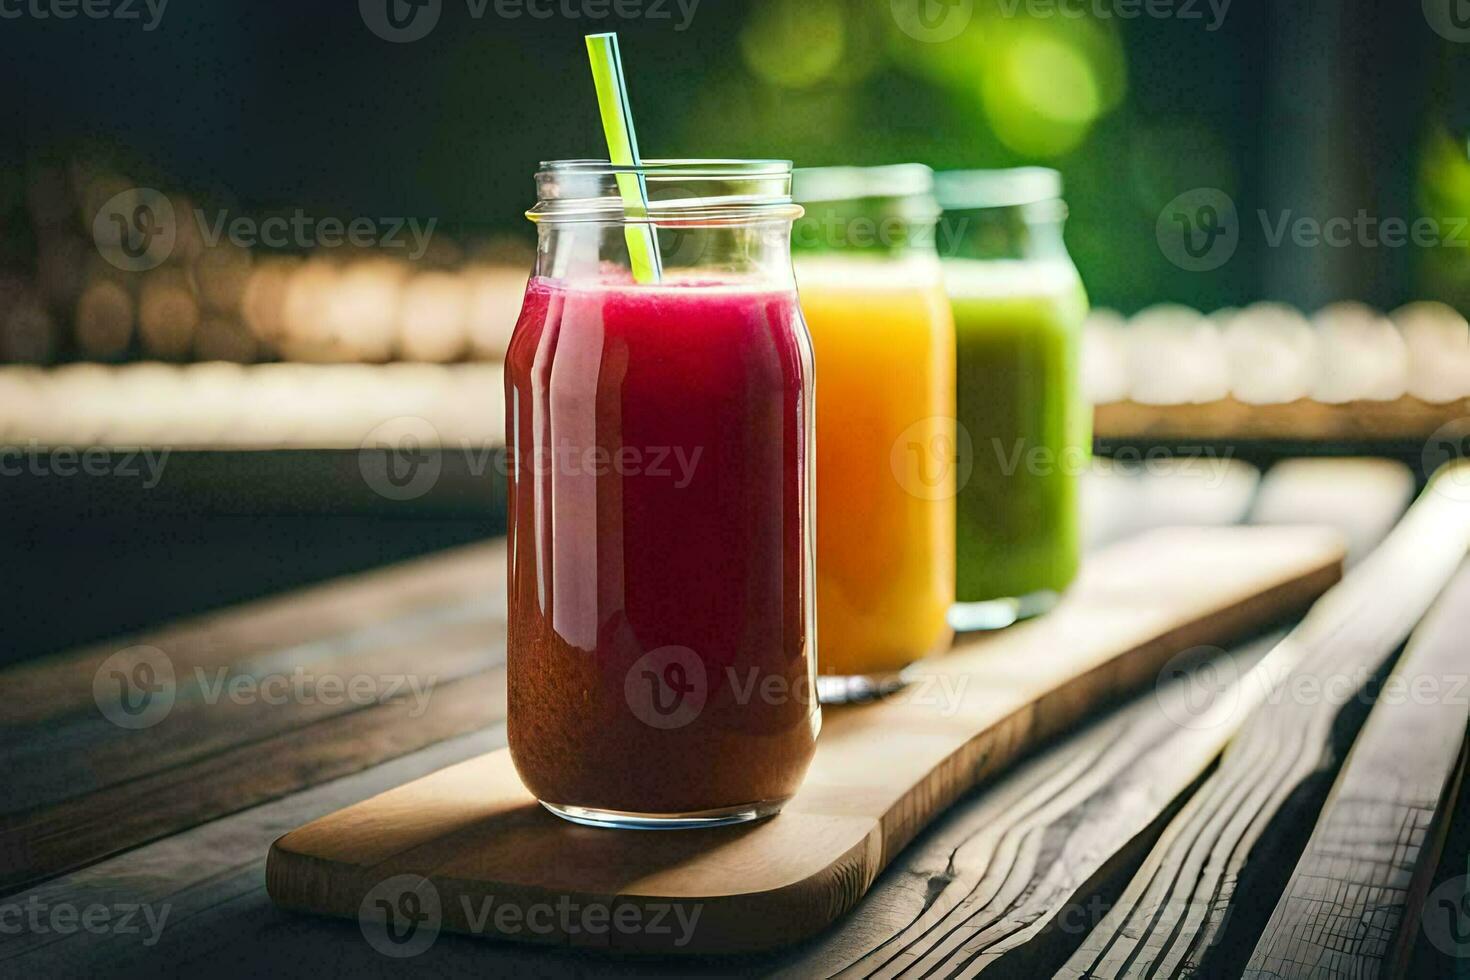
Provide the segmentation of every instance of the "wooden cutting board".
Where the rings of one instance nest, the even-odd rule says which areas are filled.
[[[811,936],[853,907],[888,862],[942,809],[1026,751],[1120,694],[1150,685],[1173,654],[1200,645],[1222,645],[1305,607],[1340,578],[1344,545],[1333,530],[1297,527],[1164,528],[1093,554],[1078,582],[1052,614],[995,634],[966,639],[953,652],[925,663],[915,684],[886,701],[826,710],[817,755],[802,788],[779,816],[756,824],[711,830],[656,832],[613,831],[574,826],[543,811],[521,785],[506,750],[459,764],[311,823],[277,840],[269,853],[266,884],[273,899],[285,908],[358,919],[369,940],[388,953],[406,954],[446,929],[494,937],[647,952],[722,953],[767,950]]]

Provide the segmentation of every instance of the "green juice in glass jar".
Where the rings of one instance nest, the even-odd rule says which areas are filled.
[[[956,630],[998,628],[1049,609],[1075,578],[1081,561],[1080,479],[1090,463],[1091,411],[1081,388],[1082,325],[1088,308],[1084,288],[1061,239],[1065,208],[1060,198],[1060,177],[1053,171],[1027,167],[1021,170],[956,172],[939,175],[939,197],[945,209],[945,278],[956,325],[957,409],[961,483],[956,500],[957,534],[956,602],[949,619]]]

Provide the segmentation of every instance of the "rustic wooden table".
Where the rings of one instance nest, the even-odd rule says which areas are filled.
[[[358,925],[279,911],[264,893],[265,856],[272,840],[310,820],[504,744],[504,543],[491,541],[81,649],[0,672],[0,753],[7,782],[0,814],[0,971],[7,975],[370,975],[396,973],[507,975],[1072,976],[1448,976],[1470,951],[1466,821],[1458,818],[1470,688],[1465,687],[1470,574],[1456,574],[1470,530],[1465,501],[1431,491],[1381,548],[1414,494],[1408,470],[1383,461],[1305,461],[1280,464],[1263,478],[1248,466],[1098,477],[1088,491],[1095,545],[1161,524],[1330,523],[1351,541],[1355,571],[1306,618],[1176,673],[1101,716],[1089,717],[950,809],[897,858],[854,911],[810,943],[763,957],[664,960],[498,943],[444,933],[410,959],[385,954]],[[122,706],[94,695],[94,685],[122,685],[137,695]],[[1201,717],[1234,733],[1223,752],[1199,748],[1223,740]],[[178,695],[150,699],[169,671]]]

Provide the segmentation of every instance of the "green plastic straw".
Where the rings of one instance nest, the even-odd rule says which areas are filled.
[[[641,167],[641,163],[616,33],[587,35],[586,41],[611,163],[617,166]],[[630,223],[625,230],[634,279],[639,283],[659,283],[662,274],[661,261],[655,229],[650,223]],[[646,179],[642,173],[618,173],[616,179],[626,215],[633,219],[646,219],[648,215],[648,199]]]

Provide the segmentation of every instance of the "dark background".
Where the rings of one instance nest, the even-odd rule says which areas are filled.
[[[685,31],[677,2],[659,3],[667,18],[565,17],[554,0],[551,18],[471,16],[465,0],[442,0],[439,23],[421,40],[393,44],[372,33],[356,1],[171,0],[153,31],[140,20],[39,17],[4,0],[0,41],[0,269],[33,263],[36,241],[25,207],[27,178],[39,166],[86,157],[142,183],[184,190],[203,206],[257,214],[300,208],[315,217],[432,218],[449,233],[528,242],[537,161],[604,154],[582,35],[618,30],[645,157],[790,157],[800,165],[925,162],[939,169],[1042,164],[1062,171],[1071,212],[1067,240],[1095,304],[1130,312],[1166,300],[1206,309],[1276,298],[1310,310],[1335,299],[1360,299],[1383,308],[1434,297],[1470,310],[1470,247],[1269,247],[1256,215],[1401,217],[1469,215],[1470,47],[1435,32],[1417,0],[1233,0],[1220,25],[1204,0],[1159,6],[1171,16],[1120,19],[1114,0],[1066,4],[1066,16],[1045,0],[700,0]],[[0,661],[17,659],[498,532],[504,491],[492,481],[463,480],[438,507],[396,508],[339,493],[354,486],[355,455],[262,454],[171,462],[168,492],[121,496],[106,484],[4,481],[0,567],[11,609]],[[1230,262],[1205,274],[1179,269],[1162,254],[1154,228],[1167,201],[1201,186],[1225,191],[1241,215],[1240,247]],[[963,32],[936,44],[910,36],[900,22],[919,3],[936,16],[971,10]]]
[[[1345,297],[1390,306],[1415,298],[1458,298],[1468,265],[1461,249],[1270,247],[1263,240],[1257,209],[1325,219],[1363,209],[1378,218],[1467,213],[1470,179],[1464,148],[1463,48],[1434,32],[1416,2],[1233,0],[1219,25],[1205,0],[1176,0],[1168,17],[1119,18],[1114,0],[1065,0],[1061,16],[1054,0],[974,0],[967,28],[956,38],[931,44],[906,35],[895,12],[918,5],[964,11],[971,0],[701,0],[686,28],[675,0],[659,3],[668,18],[565,17],[557,0],[541,0],[556,16],[501,18],[492,0],[477,19],[465,0],[442,0],[440,20],[424,39],[390,44],[371,32],[354,2],[303,3],[286,0],[173,0],[152,32],[139,20],[0,19],[0,82],[11,219],[26,161],[50,152],[99,154],[131,174],[184,187],[202,201],[244,209],[304,208],[313,215],[435,217],[442,226],[530,236],[521,213],[531,202],[537,160],[602,154],[582,35],[601,30],[619,31],[645,156],[781,156],[805,165],[918,161],[945,168],[1046,164],[1062,170],[1073,215],[1068,240],[1096,304],[1131,311],[1165,299],[1208,309],[1270,297],[1310,307]],[[1219,187],[1235,200],[1243,223],[1240,252],[1225,268],[1204,275],[1176,269],[1158,252],[1153,226],[1165,202],[1194,187]],[[12,219],[6,237],[25,237]]]

